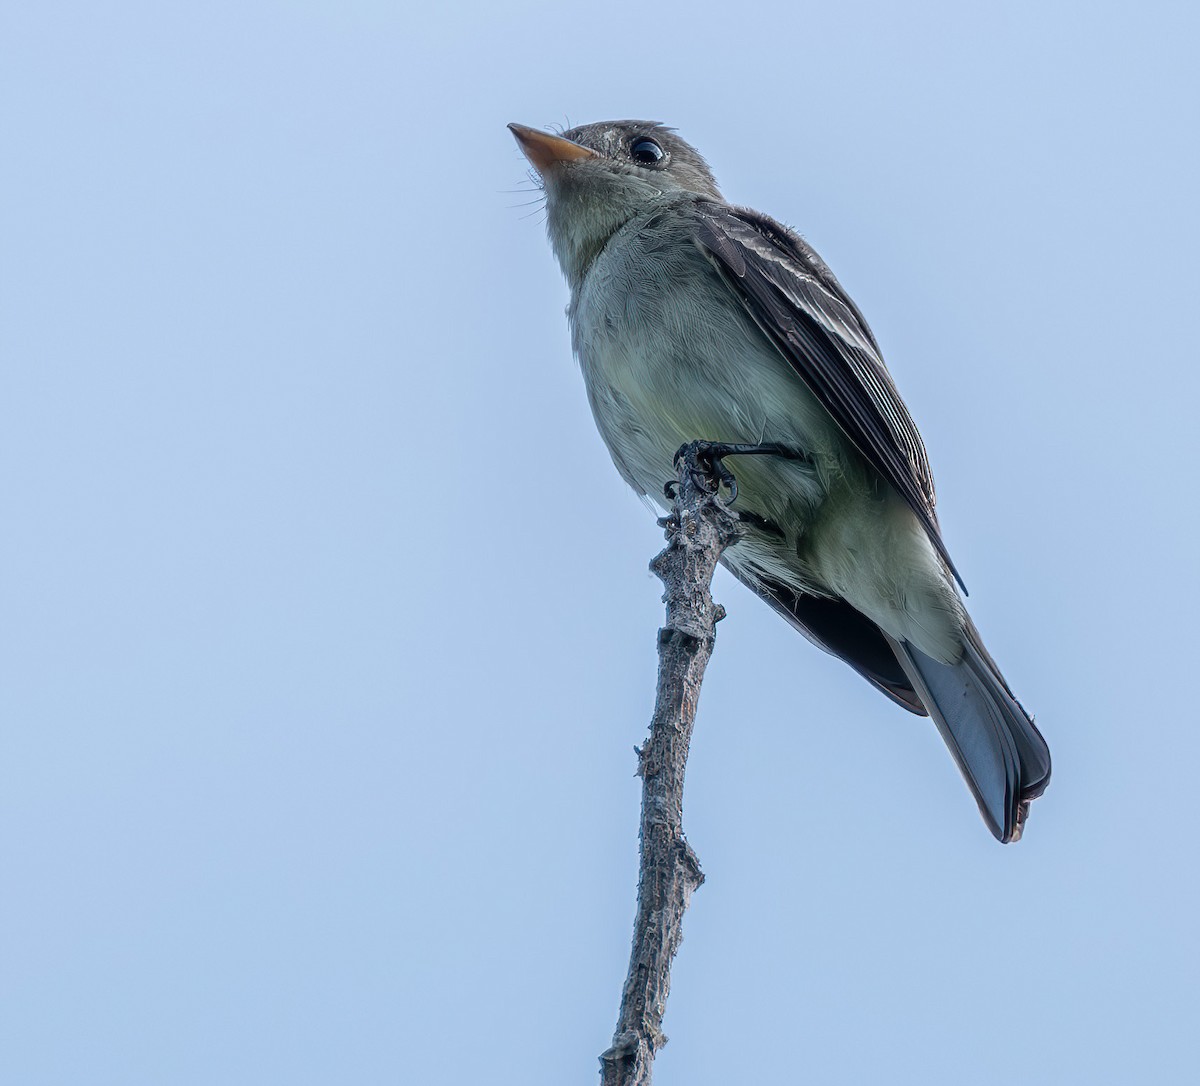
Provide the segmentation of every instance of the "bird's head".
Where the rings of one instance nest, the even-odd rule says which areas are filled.
[[[712,172],[699,153],[667,127],[656,122],[629,120],[585,124],[556,135],[514,123],[508,126],[539,176],[546,195],[547,227],[552,245],[568,281],[577,283],[591,261],[623,224],[669,199],[689,194],[721,200]]]

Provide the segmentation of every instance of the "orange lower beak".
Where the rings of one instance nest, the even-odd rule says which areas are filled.
[[[544,175],[548,170],[560,164],[598,157],[596,152],[568,139],[515,123],[510,123],[508,127],[514,135],[523,153],[538,172]]]

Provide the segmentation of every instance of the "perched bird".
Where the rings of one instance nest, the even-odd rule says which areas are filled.
[[[742,448],[713,447],[713,467],[736,452],[736,497],[730,506],[743,520],[746,534],[722,559],[728,569],[819,646],[844,660],[895,702],[935,721],[993,834],[1004,843],[1019,838],[1030,802],[1044,791],[1052,769],[1047,745],[987,652],[959,594],[960,581],[939,531],[933,481],[923,442],[892,381],[866,320],[818,255],[794,232],[759,212],[726,203],[705,160],[669,128],[654,122],[625,120],[584,125],[557,135],[515,124],[509,126],[545,188],[548,236],[570,288],[569,324],[597,426],[620,474],[638,492],[665,506],[663,483],[675,477],[674,458],[681,446],[700,440]]]

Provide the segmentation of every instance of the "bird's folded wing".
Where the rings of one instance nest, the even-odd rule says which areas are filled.
[[[815,252],[794,232],[758,212],[709,201],[698,201],[696,241],[765,334],[774,343],[872,467],[903,496],[923,523],[934,545],[956,579],[962,583],[941,538],[936,516],[934,484],[923,442],[883,362],[878,346],[862,315]]]

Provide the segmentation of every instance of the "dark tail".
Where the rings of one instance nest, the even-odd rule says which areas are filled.
[[[1051,763],[1048,747],[1028,714],[1015,699],[968,618],[963,658],[950,666],[934,660],[910,644],[892,641],[892,646],[916,693],[929,711],[973,793],[986,824],[1003,844],[1018,839],[1031,801],[1042,794],[1050,779]]]

